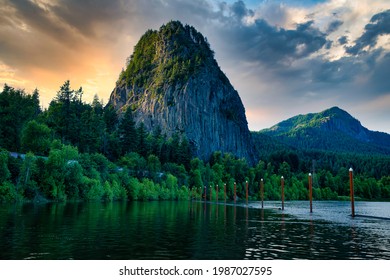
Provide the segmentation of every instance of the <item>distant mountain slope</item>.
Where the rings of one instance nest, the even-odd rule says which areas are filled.
[[[333,107],[322,112],[296,116],[281,122],[270,128],[260,131],[260,133],[270,136],[282,143],[298,149],[312,149],[342,152],[350,152],[366,154],[369,153],[390,155],[390,135],[382,132],[377,132],[371,131],[362,126],[360,122],[345,111],[337,107]]]

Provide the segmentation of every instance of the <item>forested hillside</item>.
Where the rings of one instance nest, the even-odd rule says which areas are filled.
[[[260,133],[267,135],[280,142],[295,148],[303,150],[311,149],[338,152],[349,152],[358,154],[383,155],[390,155],[390,135],[382,132],[371,131],[362,126],[360,122],[345,111],[337,107],[333,107],[322,112],[296,116],[281,122],[268,129],[263,129]]]
[[[251,166],[243,159],[239,159],[228,153],[215,152],[208,162],[193,157],[187,141],[176,136],[168,137],[162,134],[158,128],[152,133],[146,133],[142,124],[135,126],[130,110],[118,117],[111,107],[104,107],[97,96],[90,105],[82,100],[83,93],[82,89],[73,90],[68,80],[61,87],[47,109],[40,110],[38,90],[31,94],[6,86],[0,94],[0,141],[1,145],[0,160],[0,201],[5,202],[32,200],[38,201],[93,200],[147,200],[200,198],[206,185],[208,200],[211,186],[212,199],[215,199],[217,184],[221,191],[226,183],[228,198],[232,199],[234,182],[237,182],[238,197],[244,197],[245,180],[249,182],[249,192],[251,199],[259,199],[259,182],[262,177],[265,183],[265,199],[280,200],[280,175],[286,177],[286,199],[307,199],[307,173],[315,171],[315,184],[314,195],[316,199],[340,199],[348,194],[348,169],[351,165],[355,170],[355,189],[358,198],[381,200],[390,198],[389,158],[363,155],[301,151],[294,149],[282,149],[274,150],[270,140],[263,150],[259,147],[261,159],[256,165]],[[27,155],[17,157],[9,152],[17,152]],[[220,200],[224,192],[219,191]],[[279,143],[278,148],[287,146]]]

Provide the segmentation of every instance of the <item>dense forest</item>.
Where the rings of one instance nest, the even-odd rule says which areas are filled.
[[[259,181],[264,178],[265,192],[265,200],[280,200],[280,177],[284,175],[286,199],[295,200],[307,199],[308,172],[314,172],[314,199],[345,199],[349,193],[348,169],[351,165],[355,171],[355,193],[358,198],[370,200],[390,200],[390,160],[388,156],[297,150],[281,145],[275,148],[271,138],[261,138],[257,148],[262,159],[254,166],[249,166],[245,160],[216,151],[207,163],[192,156],[191,147],[186,139],[177,135],[167,138],[158,127],[152,133],[148,133],[142,124],[136,126],[133,120],[131,107],[126,109],[120,116],[109,106],[104,106],[96,95],[91,104],[83,102],[83,89],[71,89],[70,82],[66,81],[61,87],[47,109],[40,108],[39,91],[35,90],[32,94],[5,85],[0,95],[0,202],[40,201],[99,200],[109,201],[118,200],[181,200],[195,198],[200,199],[205,192],[208,199],[216,199],[217,194],[223,200],[223,191],[216,191],[218,185],[220,190],[226,185],[228,199],[232,199],[234,182],[237,183],[238,197],[245,197],[244,183],[248,181],[250,199],[259,199]]]

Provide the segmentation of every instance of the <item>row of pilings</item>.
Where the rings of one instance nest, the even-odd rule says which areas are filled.
[[[354,193],[353,174],[353,170],[351,167],[349,170],[350,193],[351,207],[351,216],[355,217]],[[313,212],[313,186],[312,175],[310,172],[308,175],[309,203],[310,214]],[[284,192],[285,184],[285,180],[283,176],[281,176],[280,185],[281,183],[281,210],[284,210],[285,204],[284,206],[285,199]],[[260,188],[261,208],[264,209],[264,181],[262,178],[260,181]],[[212,197],[212,186],[209,187],[209,196],[205,185],[202,193],[202,197],[206,203],[208,196],[210,201]],[[233,202],[236,203],[237,201],[237,185],[234,181],[233,196]],[[248,206],[248,180],[245,183],[245,201]],[[228,202],[227,201],[227,197],[226,182],[223,186],[224,196],[224,203]],[[215,200],[218,204],[219,196],[219,192],[220,190],[217,184],[215,189],[216,193],[216,198]]]

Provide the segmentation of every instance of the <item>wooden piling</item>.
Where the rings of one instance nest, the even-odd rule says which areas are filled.
[[[261,201],[262,208],[264,208],[264,183],[262,178],[260,184]]]
[[[236,182],[234,182],[234,203],[236,203]]]
[[[354,217],[355,217],[355,213],[354,198],[354,193],[353,176],[353,171],[352,166],[349,170],[350,187],[350,191],[351,207],[351,212],[352,210],[351,216]]]
[[[224,185],[224,201],[226,204],[226,182]]]
[[[246,203],[248,206],[248,181],[246,181]]]
[[[216,185],[216,201],[218,204],[218,200],[219,190],[218,185]]]
[[[209,186],[210,192],[210,198],[209,198],[211,202],[212,200],[212,186]]]
[[[284,210],[284,178],[285,177],[281,176],[281,190],[282,206],[282,210]]]
[[[312,175],[310,172],[308,178],[309,188],[309,192],[310,208],[310,213],[314,212],[312,210]]]

